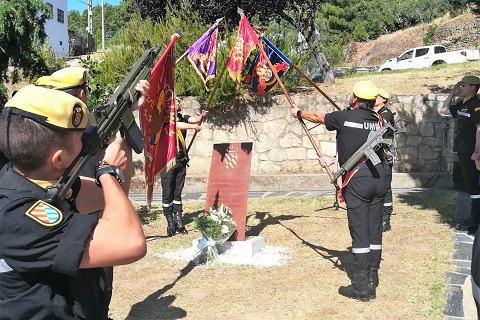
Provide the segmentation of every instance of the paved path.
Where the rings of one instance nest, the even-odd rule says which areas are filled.
[[[452,263],[456,270],[447,274],[446,279],[449,285],[449,289],[447,293],[447,303],[444,312],[448,320],[460,319],[471,320],[477,319],[476,309],[472,294],[471,279],[471,275],[470,271],[471,263],[472,248],[474,237],[464,232],[453,229],[453,244]],[[459,191],[457,196],[456,213],[456,217],[468,218],[470,214],[470,199],[468,194]]]
[[[448,320],[477,320],[475,303],[472,296],[470,271],[471,261],[471,254],[474,237],[469,235],[465,232],[454,230],[452,238],[454,245],[452,257],[452,264],[456,270],[448,273],[446,279],[449,286],[446,297],[446,306],[443,312]],[[323,196],[333,196],[334,192],[330,190],[328,191],[281,191],[271,192],[249,191],[249,198],[262,198],[283,196],[288,197]],[[457,204],[457,215],[464,215],[468,216],[469,197],[464,194],[459,193]],[[183,195],[183,200],[193,200],[206,201],[206,193],[188,193]],[[417,193],[426,191],[426,189],[418,188],[410,189],[393,189],[394,194]],[[145,202],[145,194],[131,194],[130,197],[134,202]],[[152,201],[154,203],[161,203],[161,194],[154,194]]]

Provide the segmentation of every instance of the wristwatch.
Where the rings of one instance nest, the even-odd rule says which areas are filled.
[[[297,117],[300,118],[302,117],[302,111],[300,108],[297,112]]]
[[[99,177],[104,174],[108,174],[112,175],[121,185],[124,181],[124,177],[122,172],[120,168],[117,166],[107,164],[106,166],[102,167],[97,166],[94,171],[95,175],[95,182],[97,186],[102,187],[100,182]]]

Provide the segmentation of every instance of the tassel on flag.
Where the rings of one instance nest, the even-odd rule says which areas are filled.
[[[245,76],[244,84],[250,85],[251,90],[261,96],[266,94],[276,85],[277,81],[272,71],[269,67],[266,59],[260,51],[257,51],[257,53],[246,77]],[[279,78],[288,71],[291,61],[277,48],[265,37],[262,37],[261,40],[268,58],[278,74]]]
[[[205,33],[186,51],[188,59],[192,64],[195,68],[196,71],[202,79],[204,83],[205,87],[208,87],[208,82],[215,77],[216,71],[216,62],[217,40],[217,34],[218,32],[217,23],[216,23]]]
[[[140,112],[140,121],[143,133],[146,138],[144,151],[145,157],[145,173],[147,185],[147,203],[150,204],[152,199],[154,182],[156,174],[161,174],[169,169],[175,164],[176,146],[176,114],[174,92],[173,47],[180,35],[176,32],[172,37],[169,44],[156,64],[153,68],[149,79],[150,85],[147,100],[141,107]]]
[[[241,72],[249,55],[253,49],[259,42],[255,32],[252,28],[245,15],[246,14],[241,13],[241,18],[237,37],[233,46],[230,52],[230,55],[227,64],[228,70],[230,75],[235,82],[240,83],[241,81]]]

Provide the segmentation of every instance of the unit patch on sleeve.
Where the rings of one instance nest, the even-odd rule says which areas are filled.
[[[62,221],[63,217],[62,212],[56,208],[47,203],[43,201],[39,200],[26,212],[26,215],[31,218],[38,223],[44,226],[50,227],[58,224]]]

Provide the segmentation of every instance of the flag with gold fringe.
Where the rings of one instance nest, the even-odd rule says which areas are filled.
[[[233,80],[238,83],[241,83],[241,73],[247,59],[253,48],[257,45],[259,41],[255,33],[245,15],[246,14],[240,13],[241,18],[237,37],[233,46],[230,52],[229,58],[227,62],[228,71]]]
[[[215,77],[216,71],[216,63],[217,41],[217,34],[218,32],[217,23],[216,23],[206,32],[186,51],[187,55],[187,59],[191,62],[195,69],[198,74],[202,79],[207,89],[209,81]]]
[[[249,85],[252,91],[261,96],[266,94],[276,85],[277,81],[264,56],[259,49],[258,50],[253,62],[244,80],[244,84]],[[290,66],[291,62],[282,52],[265,37],[261,37],[261,41],[265,52],[272,65],[275,69],[279,77],[280,77],[287,72]]]
[[[174,74],[173,47],[179,36],[176,32],[172,37],[167,47],[156,64],[153,68],[149,79],[150,85],[147,99],[140,109],[140,120],[143,133],[145,137],[145,146],[144,150],[145,160],[145,174],[147,185],[147,201],[150,205],[152,199],[155,175],[164,173],[175,164],[176,146],[176,115],[174,91]]]

